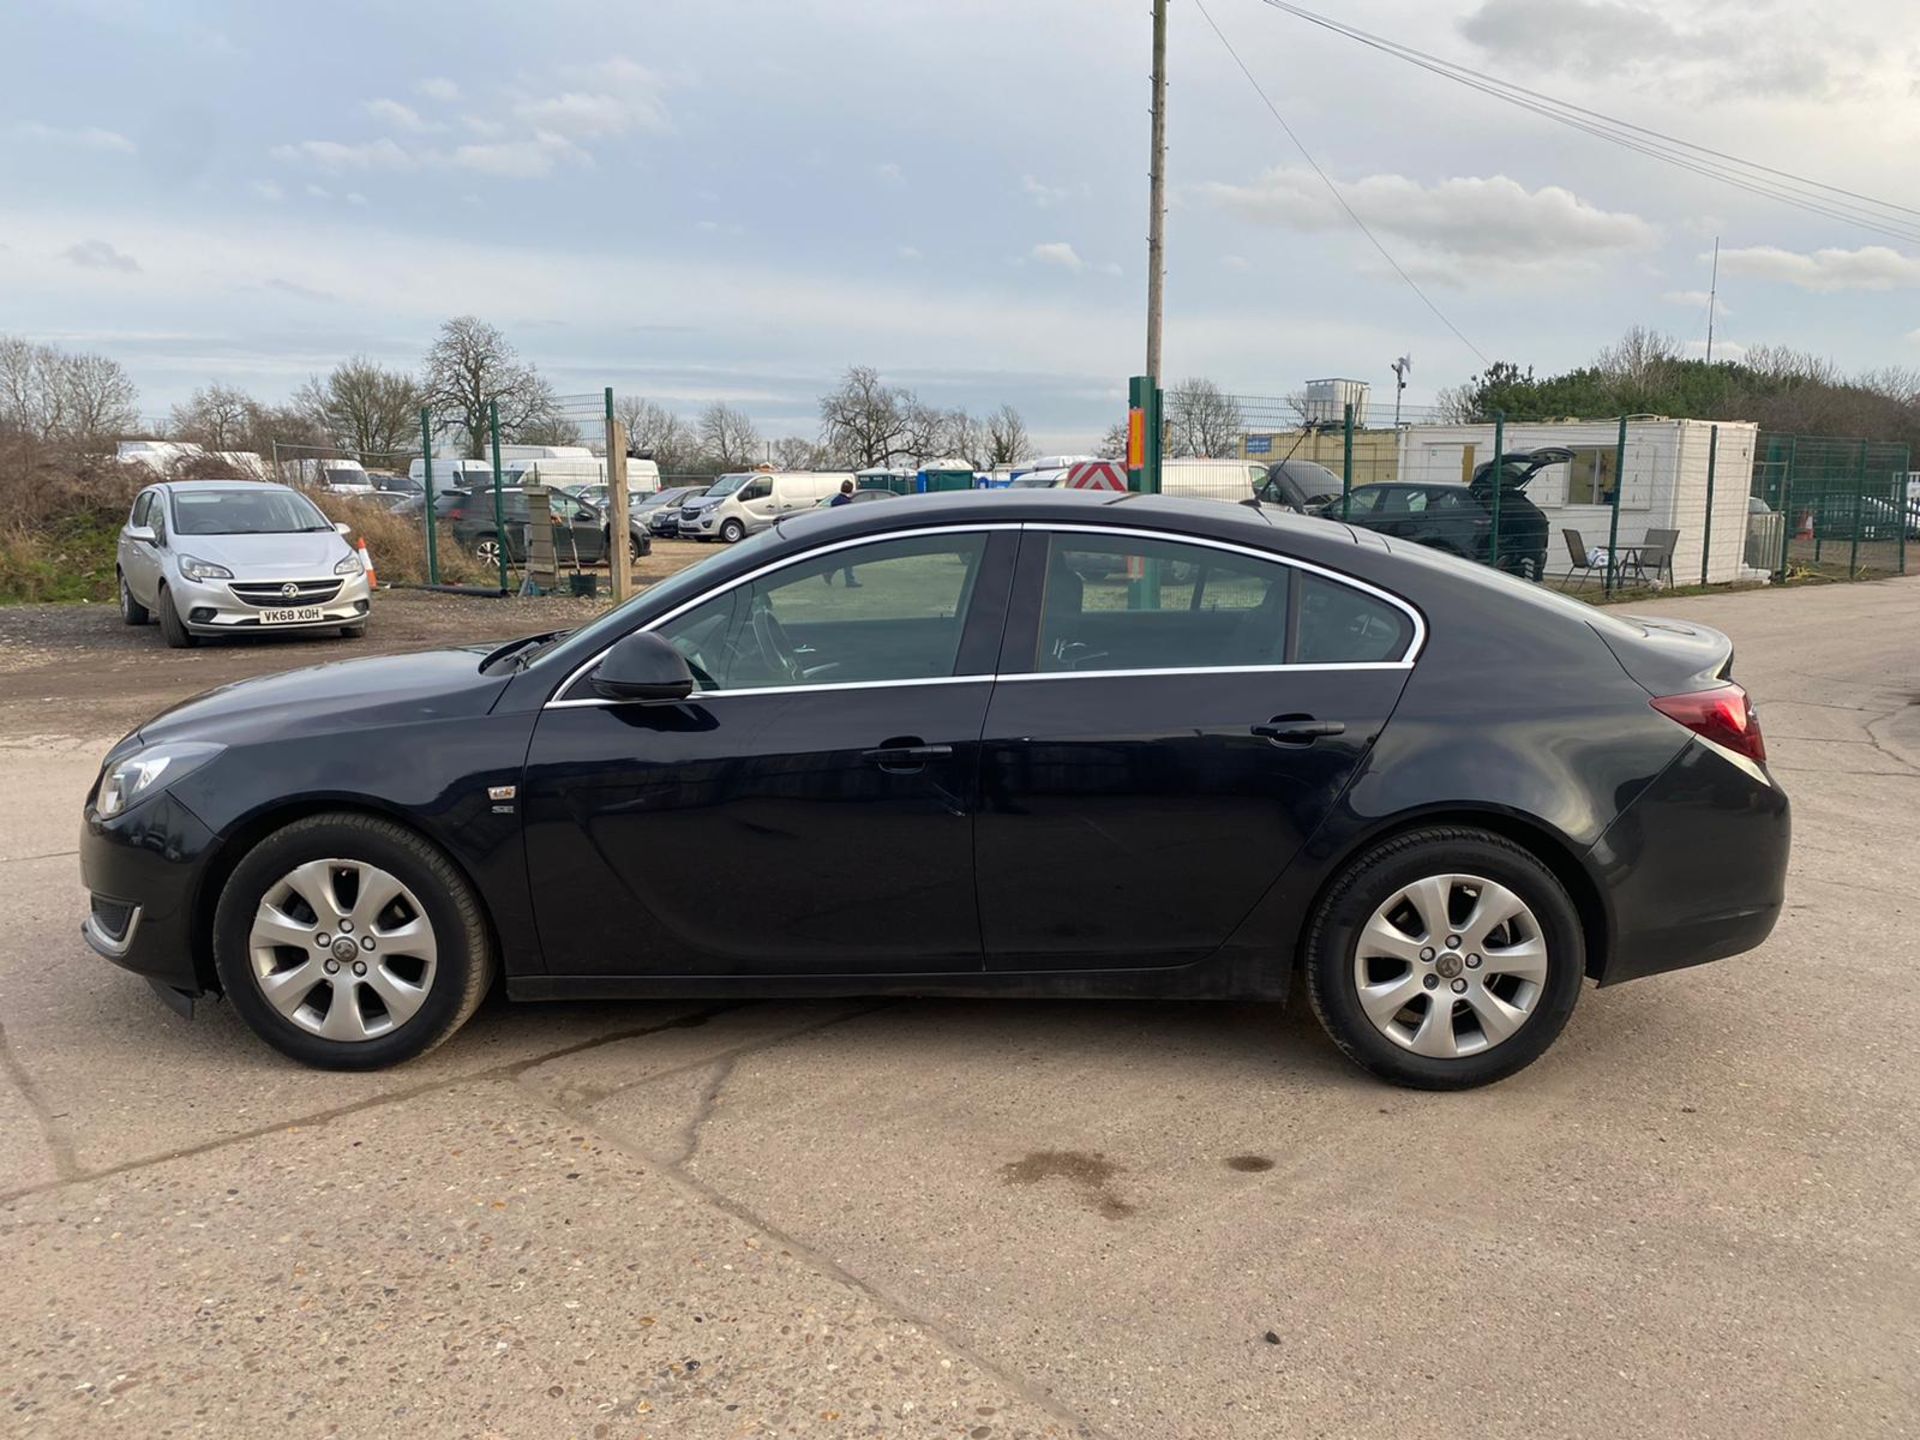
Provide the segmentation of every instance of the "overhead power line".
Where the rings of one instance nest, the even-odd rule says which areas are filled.
[[[1486,356],[1435,303],[1386,248],[1307,149],[1212,17],[1202,0],[1195,0],[1196,7],[1265,106],[1335,201],[1397,275],[1415,293],[1430,312],[1485,365],[1491,363]]]
[[[1594,137],[1745,192],[1874,233],[1920,245],[1920,210],[1757,162],[1567,102],[1313,12],[1287,0],[1263,0],[1273,8],[1439,76]]]

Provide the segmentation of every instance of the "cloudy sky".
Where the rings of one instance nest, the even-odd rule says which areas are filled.
[[[286,4],[11,0],[0,19],[8,77],[0,103],[0,330],[115,354],[133,371],[150,414],[213,378],[277,398],[350,352],[415,365],[441,319],[470,310],[494,321],[566,392],[612,386],[691,409],[717,397],[745,407],[769,435],[812,432],[815,395],[848,363],[872,364],[940,405],[1017,403],[1050,443],[1085,443],[1112,421],[1143,355],[1147,24],[1145,0],[581,0]],[[1848,370],[1920,362],[1920,249],[1751,196],[1559,127],[1314,28],[1254,0],[1205,0],[1215,19],[1344,196],[1479,353],[1551,370],[1581,362],[1634,321],[1702,340],[1711,239],[1722,243],[1720,344],[1783,343],[1831,354]],[[1345,21],[1649,127],[1920,209],[1920,15],[1907,0],[1857,0],[1847,7],[1741,0],[1356,0],[1337,8]],[[1206,374],[1239,393],[1277,396],[1316,376],[1355,376],[1388,390],[1392,357],[1410,352],[1416,401],[1481,364],[1387,268],[1306,166],[1190,0],[1172,0],[1166,375]]]

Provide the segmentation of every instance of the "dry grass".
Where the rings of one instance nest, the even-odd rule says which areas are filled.
[[[311,497],[329,518],[352,526],[349,543],[365,542],[378,579],[383,584],[404,583],[423,584],[428,582],[427,550],[423,516],[398,516],[381,505],[354,497],[312,492]],[[437,548],[441,583],[485,585],[497,583],[497,571],[481,564],[474,556],[454,543],[450,527],[441,527]]]

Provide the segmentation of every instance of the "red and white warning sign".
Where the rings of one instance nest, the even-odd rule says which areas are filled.
[[[1123,462],[1116,460],[1093,460],[1079,462],[1070,467],[1065,478],[1064,487],[1071,488],[1125,492],[1128,488],[1128,474]]]

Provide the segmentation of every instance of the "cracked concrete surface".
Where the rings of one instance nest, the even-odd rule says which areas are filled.
[[[1727,628],[1796,810],[1788,915],[1755,955],[1586,996],[1549,1057],[1493,1091],[1443,1097],[1385,1090],[1344,1065],[1303,1014],[1249,1006],[926,1001],[485,1007],[469,1030],[415,1066],[370,1077],[303,1072],[265,1052],[220,1005],[185,1024],[80,946],[72,826],[107,735],[0,743],[0,1013],[0,1388],[13,1434],[73,1436],[111,1423],[132,1434],[739,1436],[783,1435],[1192,1437],[1541,1435],[1884,1436],[1920,1430],[1920,1075],[1914,855],[1920,852],[1920,581],[1678,600],[1648,607]]]

